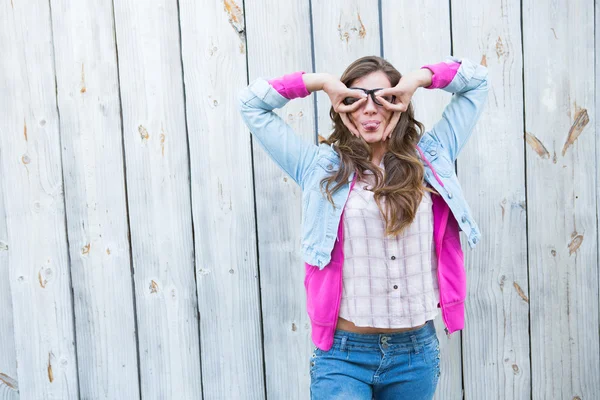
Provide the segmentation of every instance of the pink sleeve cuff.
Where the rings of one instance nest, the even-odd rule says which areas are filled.
[[[428,89],[443,88],[447,86],[452,81],[456,74],[461,64],[462,63],[451,61],[453,62],[442,62],[435,64],[425,65],[420,68],[428,68],[433,73],[432,80],[432,84],[424,88]]]
[[[300,71],[284,75],[280,77],[268,80],[268,82],[279,94],[288,99],[300,98],[308,96],[310,93],[307,89],[302,77],[305,72],[303,71]]]

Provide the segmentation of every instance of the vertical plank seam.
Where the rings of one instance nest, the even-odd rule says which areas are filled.
[[[465,400],[465,365],[464,348],[463,339],[464,341],[463,332],[461,329],[459,339],[460,337],[460,354],[461,376],[461,398]],[[452,0],[448,0],[449,20],[450,46],[450,54],[454,57],[453,42],[453,35],[452,12]],[[458,160],[455,160],[454,163],[455,172],[458,176]]]
[[[383,41],[384,41],[382,17],[382,0],[378,0],[378,6],[379,26],[380,47],[380,57],[384,59],[384,45]]]
[[[262,358],[262,367],[263,387],[264,399],[267,399],[267,378],[266,367],[264,330],[263,327],[263,314],[261,284],[260,256],[257,207],[256,186],[253,141],[251,136],[250,138],[250,153],[251,157],[252,185],[252,194],[254,210],[255,232],[256,267],[257,269],[257,283],[259,325],[261,342]],[[247,27],[246,25],[248,20],[245,7],[245,0],[242,2],[242,6],[244,18],[245,45],[246,49],[245,58],[246,56],[246,72],[247,83],[248,85],[250,80],[248,56],[249,52]]]
[[[313,13],[312,8],[312,0],[309,0],[309,35],[311,43],[311,60],[312,72],[316,74],[315,48],[314,39]],[[312,98],[314,120],[313,118],[314,126],[314,143],[319,145],[318,134],[318,118],[317,95],[315,94]]]
[[[453,57],[454,56],[453,43],[453,36],[452,15],[452,8],[451,6],[452,0],[448,0],[449,8],[449,20],[450,40],[450,53]],[[455,173],[458,175],[458,157],[454,162]],[[461,334],[461,339],[462,337],[462,332]],[[462,349],[462,345],[461,343],[461,347]],[[462,344],[462,339],[461,342]]]
[[[593,7],[595,19],[594,26],[594,55],[594,89],[595,113],[594,118],[596,122],[594,136],[596,138],[595,149],[595,159],[596,187],[594,192],[597,196],[599,183],[598,178],[599,169],[598,164],[598,133],[600,130],[600,123],[599,119],[600,113],[600,108],[598,98],[599,93],[600,95],[600,86],[598,76],[599,71],[598,66],[600,62],[600,57],[598,53],[599,47],[598,39],[599,34],[597,29],[597,25],[600,24],[600,12],[598,8],[598,0],[596,0]],[[596,195],[596,223],[597,245],[596,251],[597,255],[597,271],[600,264],[600,242],[600,226],[599,213],[600,201]],[[597,284],[597,288],[600,288],[600,274],[598,274]],[[600,343],[600,325],[598,332],[599,336],[598,338]],[[600,310],[600,296],[599,294],[598,302]],[[599,347],[598,359],[600,359],[600,345]],[[599,312],[599,320],[600,318],[600,311]]]
[[[204,399],[203,382],[204,376],[202,366],[202,342],[201,337],[202,333],[201,328],[200,315],[198,297],[198,287],[196,271],[195,230],[193,214],[193,202],[191,178],[191,159],[189,139],[189,133],[187,113],[187,103],[183,57],[181,26],[180,1],[176,0],[177,10],[178,35],[179,43],[179,49],[181,69],[181,76],[183,95],[183,105],[185,129],[186,144],[188,163],[188,170],[190,174],[188,178],[190,202],[190,214],[192,233],[192,253],[194,284],[194,291],[196,311],[196,315],[198,338],[198,358],[200,374],[200,388],[201,398]]]
[[[527,145],[525,139],[522,143],[523,147],[524,182],[525,208],[525,216],[526,258],[527,280],[527,292],[530,300],[527,305],[528,309],[528,343],[529,349],[528,353],[529,357],[529,371],[530,377],[529,398],[533,400],[533,370],[532,359],[531,320],[531,308],[530,267],[530,263],[529,259],[530,255],[529,248],[529,227],[528,222],[529,218],[528,211],[528,187],[527,180],[528,176],[527,169]],[[525,75],[524,38],[523,9],[523,0],[520,0],[520,16],[521,46],[522,68],[522,101],[523,107],[522,111],[523,119],[523,138],[525,137],[526,127],[526,108],[525,85]]]
[[[139,334],[137,308],[133,261],[131,238],[131,228],[129,212],[129,207],[127,183],[125,143],[124,136],[123,113],[121,88],[118,44],[116,30],[116,21],[114,9],[114,0],[111,1],[113,24],[113,35],[115,46],[116,67],[117,75],[118,91],[120,118],[122,145],[123,174],[127,227],[127,235],[129,248],[130,268],[132,291],[135,336],[138,379],[138,392],[140,400],[143,396],[141,386],[141,369],[139,345]]]
[[[56,66],[56,54],[54,42],[54,31],[53,24],[51,0],[48,0],[49,9],[50,29],[52,48],[53,67],[55,88],[55,103],[57,112],[58,122],[59,153],[61,165],[62,189],[62,193],[64,212],[65,233],[69,285],[70,289],[72,323],[73,327],[73,340],[75,363],[75,375],[77,382],[77,399],[81,394],[78,359],[77,334],[74,298],[74,292],[72,279],[70,249],[68,228],[67,211],[64,176],[64,166],[62,154],[62,144],[60,111],[58,101],[58,92]],[[17,380],[18,378],[18,368],[17,370]]]

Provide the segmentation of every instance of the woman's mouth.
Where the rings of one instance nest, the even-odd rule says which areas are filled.
[[[379,128],[380,122],[373,121],[369,121],[369,122],[362,123],[362,125],[366,132],[367,131],[375,131]]]

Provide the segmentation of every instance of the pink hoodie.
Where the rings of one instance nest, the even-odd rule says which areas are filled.
[[[466,275],[464,267],[464,258],[459,235],[459,226],[444,199],[438,195],[432,195],[434,222],[434,239],[438,265],[437,274],[442,317],[447,335],[464,328],[464,301],[466,297]],[[330,263],[321,270],[316,266],[305,263],[306,273],[304,283],[307,295],[307,312],[311,321],[311,336],[314,344],[322,350],[327,351],[332,347],[341,302],[344,257],[343,248],[344,239],[343,232],[343,212],[341,218],[338,229],[338,240],[335,242]],[[306,97],[309,93],[302,79],[303,70],[277,79],[268,80],[271,85],[286,98]],[[433,72],[432,83],[427,89],[444,87],[450,83],[461,63],[442,63],[424,66]],[[419,147],[417,147],[422,159],[428,164],[439,184],[445,186]],[[356,181],[356,174],[350,188],[350,193]]]

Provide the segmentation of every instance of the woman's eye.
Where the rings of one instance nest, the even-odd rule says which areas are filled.
[[[344,102],[345,105],[350,105],[354,103],[359,100],[359,99],[351,97],[346,97],[343,102]]]

